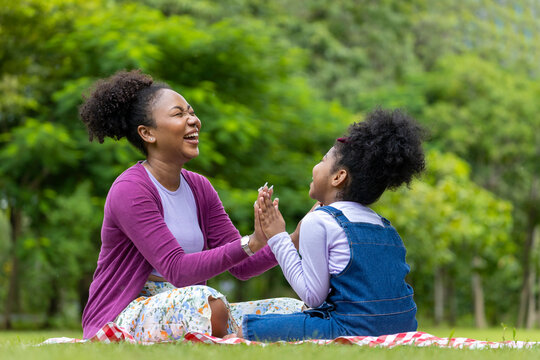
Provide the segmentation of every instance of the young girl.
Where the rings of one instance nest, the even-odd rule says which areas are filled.
[[[367,335],[380,335],[417,330],[416,311],[412,288],[404,281],[410,269],[405,260],[406,250],[400,237],[389,221],[375,213],[367,206],[376,202],[386,189],[395,189],[404,183],[408,185],[413,177],[424,169],[424,155],[421,147],[423,132],[414,120],[400,111],[387,111],[379,109],[369,114],[364,122],[353,124],[349,129],[349,136],[339,139],[318,164],[314,166],[309,195],[322,205],[303,218],[300,228],[298,253],[285,229],[285,223],[276,203],[271,201],[269,192],[263,191],[257,203],[259,221],[286,278],[298,295],[312,309],[289,315],[246,315],[243,320],[241,336],[247,339],[269,341],[314,338],[331,339],[340,336]]]

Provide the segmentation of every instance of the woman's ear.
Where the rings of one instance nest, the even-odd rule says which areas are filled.
[[[137,129],[139,135],[143,140],[144,142],[151,143],[155,143],[156,139],[153,133],[153,129],[147,126],[143,125],[139,125]]]
[[[333,175],[331,184],[335,187],[340,187],[346,184],[346,182],[348,178],[348,173],[346,169],[338,169]]]

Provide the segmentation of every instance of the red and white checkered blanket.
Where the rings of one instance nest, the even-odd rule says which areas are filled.
[[[409,332],[389,335],[375,336],[346,336],[340,337],[330,340],[309,340],[290,342],[287,344],[293,344],[312,343],[320,345],[335,344],[342,344],[375,347],[385,347],[390,348],[405,345],[421,347],[432,346],[447,348],[462,348],[475,349],[498,348],[528,348],[540,346],[540,342],[508,341],[499,342],[483,341],[466,338],[441,338],[422,332]],[[114,342],[127,342],[137,344],[151,345],[155,343],[148,342],[144,343],[138,342],[126,331],[114,323],[108,323],[91,338],[87,340],[68,338],[65,337],[48,339],[39,345],[47,344],[70,343],[97,342],[111,343]],[[265,346],[276,343],[266,343],[246,340],[239,338],[223,339],[198,333],[186,333],[184,342],[230,345],[239,344]],[[277,342],[281,344],[286,342]]]

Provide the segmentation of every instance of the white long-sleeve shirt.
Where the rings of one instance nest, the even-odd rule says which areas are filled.
[[[277,234],[268,240],[268,244],[272,250],[283,272],[286,279],[301,299],[310,307],[316,307],[322,304],[330,291],[330,275],[340,273],[346,266],[350,259],[350,250],[345,232],[331,215],[323,211],[313,211],[305,216],[300,227],[299,242],[299,248],[298,253],[291,240],[289,234],[285,232]],[[342,211],[345,216],[352,222],[364,222],[383,226],[382,220],[374,211],[356,202],[341,201],[330,204],[331,206]]]

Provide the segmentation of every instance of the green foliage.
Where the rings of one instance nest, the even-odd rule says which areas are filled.
[[[310,83],[318,89],[324,89],[323,95],[328,99],[338,99],[343,104],[356,111],[356,93],[362,89],[369,88],[399,79],[405,74],[418,68],[419,64],[414,55],[413,39],[409,35],[412,26],[411,16],[416,10],[409,4],[399,1],[376,1],[372,0],[331,2],[314,0],[306,2],[243,0],[224,2],[209,0],[194,2],[179,0],[144,0],[143,2],[161,9],[165,14],[188,14],[211,23],[227,20],[233,21],[237,26],[253,18],[262,19],[266,25],[277,25],[280,30],[278,37],[273,37],[270,47],[286,38],[308,54],[305,71],[309,74]]]
[[[58,298],[65,302],[78,300],[75,295],[68,290],[77,288],[79,280],[87,273],[93,272],[100,246],[99,241],[99,229],[102,219],[103,199],[91,195],[91,183],[87,181],[79,184],[72,194],[64,195],[58,195],[54,189],[45,189],[44,196],[49,202],[42,201],[41,205],[46,215],[39,233],[29,234],[25,237],[20,245],[21,260],[28,265],[24,272],[26,276],[25,284],[34,290],[31,294],[27,294],[22,300],[35,313],[47,310],[48,303],[42,299]]]

